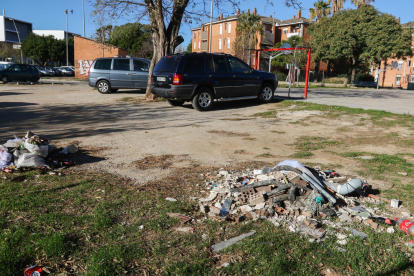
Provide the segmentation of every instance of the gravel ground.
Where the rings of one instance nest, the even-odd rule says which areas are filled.
[[[228,102],[219,102],[211,112],[196,112],[188,103],[181,107],[170,107],[167,102],[136,102],[121,100],[127,97],[143,98],[145,92],[121,90],[117,93],[105,95],[99,93],[84,82],[66,82],[52,85],[48,79],[49,84],[23,85],[9,84],[0,86],[0,123],[1,127],[0,140],[4,142],[15,134],[20,136],[29,130],[53,140],[61,145],[65,145],[73,141],[79,141],[81,148],[99,149],[99,154],[105,158],[97,162],[89,162],[81,166],[87,169],[108,171],[122,175],[143,183],[166,176],[176,167],[203,165],[225,166],[232,163],[253,160],[260,160],[274,164],[295,154],[294,141],[301,136],[333,136],[338,134],[329,124],[298,125],[294,122],[307,122],[311,117],[319,115],[318,111],[278,111],[277,118],[260,118],[250,116],[256,113],[274,110],[276,104],[258,104],[256,100],[244,100]],[[171,154],[171,166],[160,168],[138,169],[133,162],[149,156],[161,156]],[[314,162],[338,164],[338,156],[330,154],[320,154],[312,157],[308,162]],[[346,126],[348,121],[344,120],[335,127]],[[351,171],[342,171],[346,173],[352,173],[352,164],[349,164]],[[287,91],[280,88],[279,93]]]

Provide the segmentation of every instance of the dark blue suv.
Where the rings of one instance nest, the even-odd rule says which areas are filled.
[[[267,72],[255,70],[238,58],[227,54],[191,53],[165,56],[157,63],[153,70],[150,88],[152,93],[158,96],[166,98],[171,105],[176,106],[182,105],[185,101],[191,101],[194,108],[199,111],[206,111],[211,109],[215,99],[248,97],[255,96],[262,102],[268,103],[272,101],[278,83],[275,75]]]

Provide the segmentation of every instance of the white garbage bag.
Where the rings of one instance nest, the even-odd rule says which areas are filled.
[[[49,145],[40,145],[42,146],[35,145],[30,143],[26,140],[23,145],[29,152],[36,154],[42,157],[46,157],[48,155],[49,151]]]
[[[0,150],[0,169],[5,168],[7,168],[9,166],[13,166],[13,155],[8,152],[5,150]]]
[[[45,159],[41,157],[36,154],[32,153],[26,153],[21,155],[16,163],[16,167],[19,168],[25,167],[30,168],[40,168],[46,166],[46,164]]]

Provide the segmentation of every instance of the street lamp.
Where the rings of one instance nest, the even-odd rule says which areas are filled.
[[[66,15],[66,56],[67,62],[66,66],[69,66],[68,55],[68,13],[73,14],[73,10],[65,10],[64,12]]]
[[[20,46],[21,54],[21,61],[19,62],[23,63],[23,56],[21,46],[21,42],[18,30],[17,29],[14,19],[10,18],[7,18],[12,21],[14,25],[18,38]]]

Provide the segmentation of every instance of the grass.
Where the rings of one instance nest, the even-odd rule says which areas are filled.
[[[49,268],[51,275],[62,273],[73,275],[77,274],[94,275],[266,275],[319,275],[322,269],[329,268],[343,274],[364,275],[410,273],[411,262],[399,245],[407,237],[401,232],[391,235],[373,232],[366,228],[359,229],[369,234],[367,241],[351,237],[345,248],[348,253],[341,253],[335,250],[336,238],[331,235],[323,244],[307,242],[309,237],[290,232],[284,227],[277,227],[266,221],[260,220],[237,224],[226,221],[204,220],[196,201],[190,200],[188,196],[202,196],[200,183],[206,181],[200,174],[217,171],[217,167],[200,167],[194,168],[183,168],[171,173],[168,177],[143,186],[137,186],[128,180],[110,174],[68,171],[65,176],[39,175],[37,171],[15,173],[6,179],[0,179],[0,269],[3,275],[19,275],[28,266],[36,264]],[[217,242],[237,236],[255,229],[256,234],[220,252],[212,254],[210,247]],[[200,222],[187,225],[194,228],[194,233],[186,234],[177,233],[174,229],[182,226],[179,221],[167,216],[169,212],[187,214]],[[226,168],[233,171],[245,168],[260,168],[268,164],[261,162],[253,162]],[[12,182],[10,178],[25,174],[27,182]],[[231,262],[230,266],[224,268],[220,266],[225,262]],[[166,201],[166,197],[176,198],[176,202]],[[202,239],[203,233],[208,238]]]
[[[252,116],[256,117],[267,118],[277,118],[277,112],[275,109],[274,111],[270,111],[258,113],[253,114]]]
[[[302,151],[298,152],[292,155],[293,158],[308,158],[314,155],[312,152],[306,151]]]
[[[335,140],[329,140],[323,137],[312,136],[303,136],[298,138],[296,143],[294,144],[301,152],[310,151],[324,149],[328,147],[337,146],[342,144],[344,142]]]

